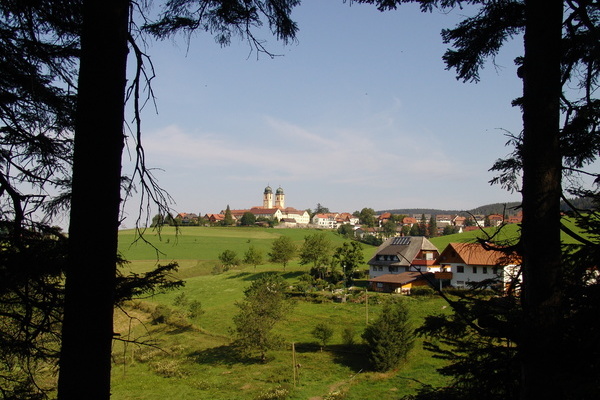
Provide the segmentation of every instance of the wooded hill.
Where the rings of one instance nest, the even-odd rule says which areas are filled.
[[[432,215],[446,214],[467,216],[470,215],[488,215],[492,214],[511,215],[516,215],[520,210],[520,202],[510,202],[508,203],[496,203],[485,205],[469,210],[453,210],[431,209],[422,208],[406,209],[392,209],[377,211],[378,215],[385,212],[389,212],[393,214],[408,215],[410,216],[423,214]],[[567,212],[572,211],[572,207],[579,209],[591,210],[596,208],[589,199],[584,199],[578,198],[576,199],[569,199],[568,202],[561,201],[561,210]]]

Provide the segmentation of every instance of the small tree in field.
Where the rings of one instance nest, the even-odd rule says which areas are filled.
[[[275,274],[266,274],[254,281],[244,292],[245,296],[243,301],[235,303],[240,312],[233,318],[234,326],[232,333],[235,339],[233,345],[243,356],[249,356],[258,353],[262,362],[266,361],[266,352],[279,346],[283,341],[281,337],[272,331],[276,323],[283,320],[291,308],[291,304],[287,302],[284,292],[286,284],[283,278]]]
[[[292,241],[291,237],[283,235],[273,241],[271,251],[268,255],[269,255],[269,260],[274,263],[281,263],[283,266],[283,270],[285,271],[286,266],[289,261],[294,258],[297,252],[297,247]]]
[[[400,364],[407,356],[414,343],[414,331],[409,323],[408,309],[404,301],[396,300],[385,304],[381,314],[376,320],[366,328],[362,336],[366,343],[368,350],[368,359],[371,366],[375,371],[384,372],[397,368]]]
[[[222,252],[218,257],[219,259],[227,271],[230,268],[235,265],[239,265],[240,261],[235,251],[227,249]]]
[[[320,322],[315,327],[310,333],[318,340],[321,347],[321,352],[333,335],[333,329],[328,325],[326,323]]]
[[[263,264],[264,256],[263,258],[263,253],[261,250],[257,249],[252,245],[251,245],[244,255],[244,257],[243,262],[247,264],[253,265],[255,270],[256,270],[256,266],[259,265]]]

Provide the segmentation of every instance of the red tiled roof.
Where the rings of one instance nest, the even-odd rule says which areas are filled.
[[[465,263],[471,265],[480,265],[495,266],[501,264],[515,264],[520,262],[519,258],[516,254],[508,255],[499,250],[487,249],[480,243],[450,243],[440,255],[439,261],[443,262],[445,257],[455,257],[454,252]]]

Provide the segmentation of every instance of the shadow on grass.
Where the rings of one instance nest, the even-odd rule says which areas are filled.
[[[237,364],[245,365],[262,364],[266,362],[272,361],[272,357],[267,356],[266,360],[262,360],[259,356],[255,357],[241,355],[233,346],[226,345],[215,347],[191,353],[189,355],[196,363],[210,365],[220,365],[231,366]]]
[[[304,272],[296,271],[285,272],[285,273],[270,271],[264,271],[262,272],[243,272],[231,273],[226,279],[234,280],[253,281],[259,278],[264,275],[277,274],[281,276],[286,279],[296,278],[299,276],[304,274]]]
[[[282,273],[282,277],[286,279],[290,279],[297,278],[307,273],[303,271],[289,271],[291,272],[286,272]]]
[[[333,362],[347,367],[356,372],[367,370],[368,364],[366,346],[361,344],[356,344],[352,345],[328,345],[323,348],[323,352],[331,353]],[[318,343],[300,342],[295,344],[295,350],[299,353],[304,353],[321,352],[321,347]]]
[[[225,365],[230,366],[236,364],[243,364],[248,365],[256,363],[256,360],[241,356],[234,347],[228,345],[224,345],[190,353],[189,355],[196,363],[210,365]]]

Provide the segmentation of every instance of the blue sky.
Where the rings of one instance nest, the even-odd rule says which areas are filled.
[[[521,53],[522,41],[515,39],[482,71],[480,84],[457,82],[454,71],[446,71],[441,57],[448,46],[442,43],[440,29],[451,27],[468,12],[459,10],[449,14],[424,14],[411,5],[392,12],[380,13],[372,6],[320,0],[306,0],[292,13],[300,28],[297,43],[284,46],[265,33],[266,46],[281,57],[271,58],[251,52],[247,43],[236,41],[223,49],[206,33],[196,35],[188,44],[183,38],[151,43],[146,51],[151,55],[157,75],[153,83],[158,113],[148,106],[143,113],[144,144],[149,166],[157,169],[155,176],[176,202],[171,206],[176,212],[215,213],[229,205],[234,209],[260,205],[264,186],[284,187],[287,205],[301,209],[314,208],[318,202],[336,212],[352,212],[368,206],[376,210],[400,208],[470,209],[484,204],[520,200],[520,196],[487,183],[494,176],[488,170],[495,160],[509,154],[505,130],[517,134],[521,128],[521,115],[510,103],[522,90],[512,59]],[[125,227],[134,226],[135,200],[128,205]]]

